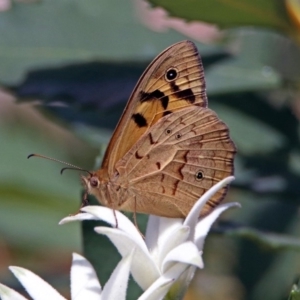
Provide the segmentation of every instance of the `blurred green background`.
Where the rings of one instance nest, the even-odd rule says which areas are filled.
[[[300,5],[298,0],[274,1],[247,0],[239,1],[166,1],[68,0],[20,1],[1,0],[0,5],[0,212],[0,282],[17,289],[21,288],[6,268],[10,265],[18,265],[34,271],[68,297],[71,253],[84,251],[80,224],[57,225],[60,219],[78,210],[82,192],[79,173],[70,171],[60,176],[60,164],[36,158],[26,159],[29,153],[39,153],[72,163],[89,170],[99,166],[101,154],[136,82],[149,62],[165,48],[180,40],[189,39],[195,42],[203,59],[210,107],[227,123],[238,150],[235,166],[236,179],[225,201],[239,201],[243,208],[227,212],[207,240],[204,253],[205,269],[198,272],[185,299],[287,299],[292,285],[300,276],[300,228],[299,215],[300,175],[299,123],[300,109],[299,91],[300,65],[299,38]],[[100,280],[103,286],[120,257],[107,241],[99,239],[100,246],[92,243],[85,246],[86,256],[100,265]],[[127,299],[135,299],[140,291],[131,283]]]

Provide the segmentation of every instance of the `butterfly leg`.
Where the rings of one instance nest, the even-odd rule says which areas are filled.
[[[88,194],[89,193],[85,192],[82,199],[81,204],[79,208],[76,212],[77,213],[70,214],[70,216],[73,216],[78,214],[81,213],[81,209],[89,204],[88,195]]]
[[[116,223],[115,228],[118,228],[118,222],[116,214],[115,209],[113,209],[113,212]]]
[[[136,197],[134,202],[135,204],[135,208],[133,214],[134,223],[136,228],[140,234],[143,238],[144,240],[145,238],[145,237],[141,231],[139,229],[137,221],[136,210]]]
[[[89,204],[88,195],[87,191],[85,191],[85,192],[82,199],[81,205],[79,209],[79,210],[84,207],[88,205]]]

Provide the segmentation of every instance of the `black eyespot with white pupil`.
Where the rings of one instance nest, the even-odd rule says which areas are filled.
[[[172,129],[166,129],[165,133],[166,131],[166,134],[170,135],[168,134],[171,134],[172,131],[170,130]]]
[[[169,82],[175,80],[178,76],[178,72],[175,68],[171,68],[169,69],[168,69],[165,75],[166,80]]]
[[[175,138],[178,139],[179,139],[183,136],[179,133],[177,134],[176,134]]]
[[[197,171],[195,175],[196,180],[200,180],[204,177],[202,172],[201,171]]]

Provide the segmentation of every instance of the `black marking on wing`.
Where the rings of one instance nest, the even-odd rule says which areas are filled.
[[[132,117],[132,118],[137,125],[137,126],[141,128],[142,127],[146,127],[148,126],[147,121],[143,115],[139,113],[135,113],[137,114],[133,114]]]
[[[139,152],[137,150],[135,153],[135,158],[140,160],[141,159],[145,156],[141,156],[137,153]]]
[[[191,103],[194,103],[195,101],[195,96],[193,92],[189,87],[189,89],[181,90],[179,88],[175,83],[176,82],[171,82],[171,88],[174,93],[179,97],[177,98],[181,98],[185,99]]]
[[[156,141],[154,141],[153,136],[151,132],[149,132],[149,136],[148,134],[150,141],[150,143],[151,145],[159,143]]]
[[[167,96],[165,96],[160,99],[161,101],[162,107],[165,109],[167,109],[169,101],[169,97]]]
[[[171,114],[173,112],[166,110],[168,111],[164,111],[163,116],[165,116]]]
[[[169,97],[164,95],[164,93],[157,89],[156,90],[150,93],[148,93],[141,91],[140,94],[140,100],[141,102],[150,101],[154,98],[159,99],[161,102],[163,108],[166,109],[168,106],[169,101]]]
[[[176,93],[176,92],[180,91],[179,87],[177,86],[175,82],[172,82],[170,83],[172,91]]]

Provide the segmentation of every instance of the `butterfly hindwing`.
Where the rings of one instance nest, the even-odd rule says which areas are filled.
[[[147,207],[147,213],[170,217],[185,217],[199,197],[211,187],[224,178],[233,174],[233,158],[236,151],[235,147],[229,136],[228,128],[218,117],[214,112],[207,108],[195,107],[187,107],[165,117],[155,124],[130,150],[116,165],[120,178],[126,185],[131,198],[134,199],[137,211],[143,212],[144,207]],[[222,200],[226,192],[226,186],[210,199],[202,211],[201,215],[205,215]],[[128,209],[127,206],[133,204],[129,203],[124,203],[123,209]]]

